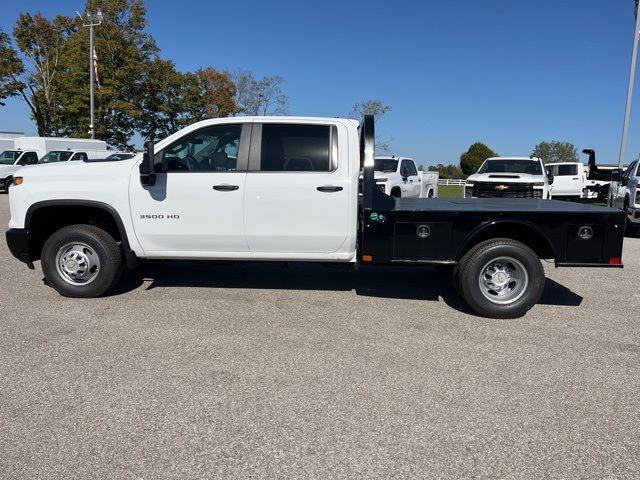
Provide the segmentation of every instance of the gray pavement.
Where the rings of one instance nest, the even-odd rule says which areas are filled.
[[[109,297],[91,300],[65,299],[43,284],[41,270],[31,271],[10,256],[3,237],[0,244],[0,473],[2,479],[319,478],[640,478],[640,239],[626,239],[623,270],[576,269],[558,270],[546,265],[548,279],[542,303],[518,320],[491,320],[475,317],[457,298],[448,279],[432,269],[365,269],[355,272],[316,266],[152,264],[126,274],[119,289]],[[0,225],[7,225],[9,215],[7,195],[0,196]]]

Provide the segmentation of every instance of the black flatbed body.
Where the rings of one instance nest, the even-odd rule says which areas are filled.
[[[360,260],[369,263],[394,264],[455,264],[474,245],[481,241],[496,238],[513,238],[527,244],[542,258],[555,260],[556,266],[593,266],[622,267],[621,260],[624,225],[624,213],[617,209],[557,200],[529,199],[506,199],[498,198],[474,199],[392,198],[372,187],[365,195],[361,216]]]

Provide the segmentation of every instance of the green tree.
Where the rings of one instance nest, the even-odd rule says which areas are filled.
[[[19,91],[30,109],[32,118],[36,123],[39,136],[45,136],[57,135],[59,129],[59,118],[60,102],[58,96],[60,81],[60,77],[63,73],[62,60],[65,43],[73,32],[73,21],[68,17],[59,15],[50,21],[38,12],[33,15],[26,13],[20,15],[13,30],[13,34],[17,45],[22,55],[28,64],[32,66],[31,70],[25,72],[26,77],[21,83]]]
[[[456,178],[465,178],[466,176],[458,165],[448,165],[439,164],[435,165],[428,166],[428,171],[438,172],[440,174],[440,178],[449,178],[447,179]]]
[[[470,175],[476,172],[484,161],[488,158],[497,156],[496,153],[483,143],[477,142],[472,144],[468,150],[461,155],[460,160],[460,168],[465,175]]]
[[[173,62],[157,59],[151,63],[143,81],[144,86],[138,98],[140,110],[144,112],[138,122],[138,129],[144,138],[153,140],[164,137],[187,125],[205,118],[224,117],[235,114],[238,109],[234,99],[236,92],[236,88],[228,73],[218,71],[210,67],[200,69],[195,72],[181,73],[176,70]]]
[[[0,29],[0,106],[5,106],[4,100],[10,97],[16,96],[24,86],[19,79],[20,75],[24,72],[24,65],[18,54],[11,44],[10,37]]]
[[[98,68],[95,95],[95,127],[96,137],[122,148],[130,147],[130,141],[146,112],[140,109],[141,98],[145,96],[144,89],[150,87],[150,82],[144,82],[158,57],[158,48],[153,38],[144,31],[146,24],[146,10],[141,0],[89,0],[86,5],[86,11],[102,10],[104,17],[102,24],[95,28],[95,46]],[[89,33],[87,28],[82,28],[79,18],[75,24],[76,30],[66,43],[63,60],[64,74],[59,77],[60,85],[59,100],[61,105],[60,114],[61,133],[69,136],[88,137],[90,123],[88,58],[89,52]]]
[[[577,162],[579,159],[577,150],[573,144],[568,142],[554,141],[548,142],[542,142],[535,146],[532,153],[532,156],[542,159],[543,163],[572,162]]]

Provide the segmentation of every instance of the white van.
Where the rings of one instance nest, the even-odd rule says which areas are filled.
[[[38,164],[44,164],[61,162],[104,159],[110,155],[112,151],[102,150],[93,150],[83,149],[81,150],[52,150],[40,158]]]
[[[38,154],[38,158],[41,158],[52,150],[67,150],[86,151],[90,150],[95,151],[107,151],[108,147],[107,143],[101,140],[74,138],[52,137],[30,137],[26,136],[14,138],[15,150],[35,150]]]

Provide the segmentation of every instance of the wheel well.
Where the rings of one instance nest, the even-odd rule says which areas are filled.
[[[70,225],[83,224],[93,225],[107,231],[118,243],[124,239],[120,229],[119,220],[109,211],[98,206],[80,205],[53,205],[51,206],[43,206],[28,213],[26,226],[29,230],[30,243],[29,248],[33,260],[39,259],[45,242],[55,231]]]
[[[400,187],[396,186],[392,187],[390,194],[391,193],[392,196],[395,193],[400,194],[401,192],[401,191]]]
[[[550,259],[555,258],[553,247],[547,238],[534,227],[529,225],[515,222],[505,222],[488,226],[471,235],[464,244],[457,255],[458,260],[477,244],[487,240],[499,238],[508,238],[523,243],[533,250],[540,259]]]

